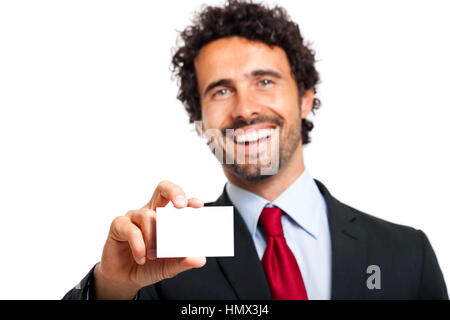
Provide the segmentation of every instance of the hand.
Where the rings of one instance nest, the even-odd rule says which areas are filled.
[[[119,216],[113,220],[103,251],[101,260],[94,269],[95,294],[94,299],[132,299],[141,288],[155,283],[167,278],[173,277],[179,273],[194,268],[199,268],[205,265],[206,257],[195,258],[191,257],[181,258],[156,258],[156,208],[165,206],[171,201],[176,208],[191,207],[201,207],[205,204],[200,200],[195,198],[187,199],[183,190],[177,185],[168,181],[163,181],[157,186],[149,203],[139,210],[131,210],[124,216]]]

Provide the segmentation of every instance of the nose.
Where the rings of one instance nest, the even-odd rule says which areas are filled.
[[[240,119],[248,121],[261,113],[262,107],[256,98],[251,92],[245,91],[240,91],[236,93],[236,98],[234,107],[231,115],[233,119],[242,118]]]

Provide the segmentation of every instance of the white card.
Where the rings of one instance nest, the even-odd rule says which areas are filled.
[[[233,206],[214,206],[197,208],[187,207],[183,208],[167,207],[156,209],[156,226],[157,258],[181,257],[228,256],[234,256],[234,239]]]

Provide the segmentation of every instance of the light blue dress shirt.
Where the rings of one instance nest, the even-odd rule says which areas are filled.
[[[328,223],[326,202],[313,179],[305,169],[298,179],[271,203],[267,200],[255,194],[236,186],[229,182],[226,185],[226,191],[231,201],[241,214],[250,232],[260,259],[262,259],[266,246],[266,241],[262,229],[258,224],[259,216],[265,206],[277,206],[287,214],[282,215],[282,226],[287,243],[294,255],[300,268],[309,300],[329,300],[331,295],[331,241]]]

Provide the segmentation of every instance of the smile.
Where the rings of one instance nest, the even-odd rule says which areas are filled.
[[[275,130],[274,128],[266,128],[264,129],[256,130],[252,130],[239,135],[235,135],[235,142],[238,144],[249,144],[257,142],[262,139],[266,139],[272,136],[272,135]]]

